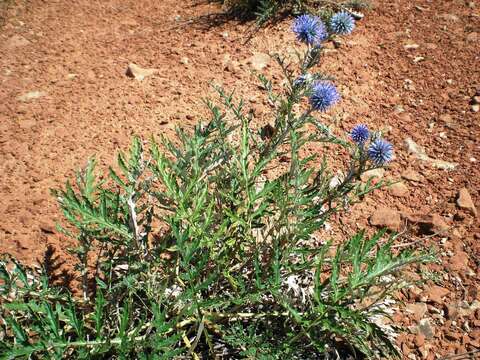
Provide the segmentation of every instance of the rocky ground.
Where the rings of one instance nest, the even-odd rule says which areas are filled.
[[[48,246],[60,269],[73,261],[65,250],[71,243],[56,233],[53,225],[62,218],[48,189],[60,187],[91,155],[96,155],[102,167],[112,164],[117,150],[126,148],[132,135],[172,134],[175,125],[192,126],[205,111],[200,98],[214,94],[208,83],[220,84],[244,97],[255,115],[258,126],[268,123],[269,106],[262,96],[252,70],[262,71],[281,80],[279,70],[267,56],[276,51],[292,53],[295,45],[289,30],[290,19],[260,30],[245,44],[253,25],[224,18],[218,5],[204,1],[142,0],[67,1],[13,0],[0,4],[0,155],[0,249],[30,263],[43,261]],[[459,0],[377,0],[351,36],[336,44],[329,44],[322,70],[334,75],[344,99],[324,120],[334,123],[340,133],[346,133],[358,121],[383,130],[396,149],[396,159],[386,171],[375,172],[375,176],[401,182],[378,191],[337,219],[327,235],[339,239],[347,229],[384,226],[405,233],[398,247],[414,246],[421,249],[435,248],[440,262],[418,269],[431,279],[423,286],[410,289],[402,294],[405,303],[394,317],[395,323],[406,329],[398,338],[398,344],[407,359],[446,359],[467,359],[479,356],[480,344],[480,234],[477,209],[480,197],[480,100],[480,2]]]

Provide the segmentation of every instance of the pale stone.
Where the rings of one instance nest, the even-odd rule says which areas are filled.
[[[385,173],[385,169],[383,168],[378,168],[376,169],[368,170],[361,175],[361,180],[365,182],[369,180],[371,178],[377,178],[379,179],[383,177]]]
[[[250,63],[253,69],[257,71],[261,71],[266,67],[267,67],[270,61],[270,57],[268,54],[262,53],[256,53],[251,57],[250,57],[248,62]]]
[[[456,202],[458,207],[465,210],[469,211],[472,215],[476,216],[477,214],[477,210],[469,192],[467,188],[463,188],[459,190],[458,196]]]
[[[402,182],[398,182],[389,186],[389,191],[393,196],[400,197],[404,197],[408,196],[409,192],[409,190],[407,186]]]
[[[152,68],[148,69],[142,68],[134,63],[130,63],[127,68],[126,75],[135,79],[141,81],[145,78],[154,74],[158,72],[158,70]]]
[[[27,93],[22,95],[17,98],[19,101],[26,102],[40,98],[46,95],[46,93],[41,91],[31,91]]]

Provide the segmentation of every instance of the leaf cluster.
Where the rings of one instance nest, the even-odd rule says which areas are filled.
[[[364,10],[370,7],[370,2],[367,0],[220,0],[231,13],[238,14],[243,17],[255,17],[257,25],[264,25],[269,22],[277,20],[288,15],[292,15],[296,16],[300,14],[309,13],[319,15],[327,21],[334,12],[344,10],[352,12]]]
[[[287,79],[285,91],[277,95],[267,77],[259,77],[273,106],[271,131],[253,131],[253,115],[231,94],[217,87],[221,106],[206,100],[211,116],[191,130],[177,129],[177,139],[151,139],[148,145],[135,137],[127,154],[120,153],[115,167],[110,168],[107,176],[98,176],[93,158],[77,175],[74,183],[67,182],[65,189],[53,190],[67,223],[61,230],[79,244],[72,252],[77,256],[82,289],[81,298],[51,286],[46,275],[28,271],[11,258],[0,262],[0,358],[108,359],[112,358],[167,359],[177,358],[326,359],[344,349],[351,354],[364,354],[370,358],[398,354],[387,332],[374,321],[377,316],[387,314],[382,306],[386,298],[403,285],[401,269],[408,264],[430,260],[429,256],[408,251],[394,253],[391,247],[394,237],[385,240],[384,231],[368,238],[362,231],[341,244],[315,240],[329,218],[382,185],[359,181],[361,173],[372,168],[362,148],[351,144],[317,119],[310,109],[299,111],[302,98],[309,96],[309,84],[295,82],[295,74],[284,58],[276,57]],[[341,174],[330,169],[330,152],[306,156],[305,147],[312,143],[324,144],[326,149],[338,147],[351,154]],[[301,75],[305,75],[321,59],[319,49],[310,48],[299,58]],[[312,79],[326,77],[314,73]]]

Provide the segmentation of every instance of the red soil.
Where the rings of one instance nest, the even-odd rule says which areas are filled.
[[[60,259],[68,264],[73,261],[65,249],[73,243],[55,233],[54,224],[62,218],[48,189],[61,187],[90,156],[96,155],[102,168],[112,164],[117,150],[126,148],[132,135],[172,134],[176,125],[192,126],[205,111],[200,98],[214,94],[208,83],[215,82],[247,99],[261,125],[267,122],[269,105],[262,97],[248,59],[255,53],[290,52],[294,45],[288,20],[261,30],[245,45],[251,25],[224,20],[217,5],[200,1],[146,0],[62,1],[19,0],[0,6],[0,84],[0,218],[0,252],[9,253],[28,263],[42,262],[47,246],[52,246]],[[380,190],[339,219],[331,236],[338,236],[343,223],[349,228],[364,227],[369,217],[378,207],[385,206],[404,214],[401,227],[408,226],[410,215],[439,215],[450,228],[443,236],[424,237],[414,226],[408,238],[421,248],[436,247],[441,263],[425,266],[424,271],[439,271],[440,277],[423,288],[405,292],[405,301],[427,309],[420,317],[428,319],[435,333],[427,338],[415,333],[418,319],[405,313],[395,317],[396,322],[410,328],[398,339],[405,356],[431,359],[480,349],[480,309],[474,310],[480,299],[480,231],[477,217],[457,207],[455,201],[459,189],[466,187],[477,206],[480,198],[480,141],[480,112],[473,112],[470,102],[480,87],[480,2],[457,0],[379,0],[350,37],[343,39],[340,49],[329,48],[322,69],[336,77],[344,99],[332,113],[340,131],[347,132],[356,122],[365,122],[373,128],[384,129],[396,148],[396,160],[386,172],[385,178],[397,179],[409,168],[420,177],[419,181],[404,181],[409,191],[400,197],[394,197],[388,189]],[[409,154],[403,142],[408,136],[424,148],[429,157],[458,163],[454,170],[441,170]],[[160,71],[140,82],[124,76],[129,62]],[[41,91],[40,98],[23,101],[18,97],[33,91]],[[265,72],[281,79],[278,70],[271,61]]]

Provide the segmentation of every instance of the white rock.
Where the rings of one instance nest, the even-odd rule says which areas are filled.
[[[451,170],[455,169],[459,164],[455,163],[442,160],[432,158],[427,155],[424,148],[417,144],[409,137],[405,139],[405,146],[407,151],[415,156],[417,159],[428,162],[434,167],[444,170]]]
[[[419,45],[417,44],[408,44],[404,45],[404,47],[406,50],[415,49],[419,48]]]
[[[450,162],[442,160],[436,159],[430,159],[430,164],[431,162],[432,166],[441,170],[453,170],[459,165],[456,163]]]
[[[415,156],[417,159],[427,161],[431,158],[426,154],[425,149],[417,144],[409,137],[405,139],[405,146],[407,151]]]
[[[371,178],[379,178],[379,179],[383,177],[385,173],[385,169],[383,168],[378,168],[376,169],[368,170],[361,175],[361,180],[365,182],[369,180]]]
[[[261,71],[266,67],[267,67],[270,61],[270,57],[268,54],[262,53],[256,53],[251,57],[250,57],[248,61],[251,65],[253,69],[257,71]]]
[[[20,101],[25,102],[27,102],[36,99],[40,98],[46,95],[46,93],[41,91],[31,91],[16,98]]]
[[[414,91],[415,89],[415,87],[412,80],[410,79],[405,79],[404,82],[404,88],[405,90]]]
[[[152,68],[148,69],[142,68],[134,63],[130,63],[127,68],[126,75],[135,79],[139,81],[141,81],[145,78],[154,74],[158,72],[158,70]]]
[[[394,110],[395,113],[398,114],[405,112],[405,110],[403,106],[401,105],[395,105]]]

